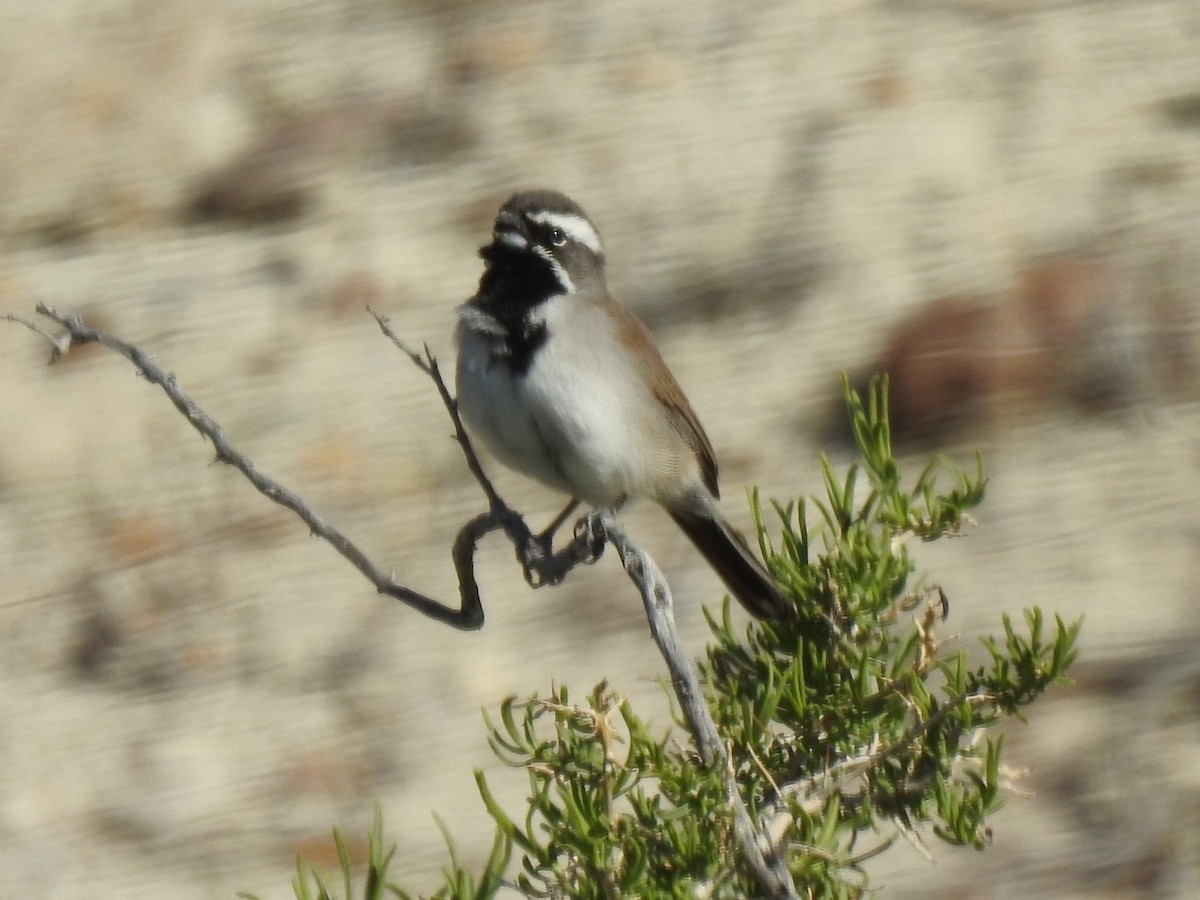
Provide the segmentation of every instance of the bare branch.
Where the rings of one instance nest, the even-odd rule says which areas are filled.
[[[88,327],[76,316],[65,314],[43,304],[38,304],[37,312],[66,327],[70,343],[81,344],[96,342],[127,358],[146,380],[160,387],[178,410],[198,432],[213,444],[217,460],[237,468],[255,488],[267,498],[295,513],[308,527],[312,534],[326,541],[381,592],[438,621],[466,630],[478,629],[483,623],[483,612],[474,583],[463,585],[463,572],[459,571],[462,606],[457,610],[400,584],[378,567],[348,538],[321,518],[297,495],[258,469],[256,465],[229,442],[222,429],[177,383],[174,375],[161,369],[145,351],[104,331]],[[476,520],[464,528],[455,544],[456,551],[470,539],[472,548],[482,533]]]
[[[367,311],[375,319],[383,334],[417,366],[433,380],[455,428],[455,438],[461,447],[469,469],[484,492],[492,511],[501,515],[516,516],[499,497],[484,472],[459,416],[456,402],[441,376],[437,361],[426,345],[423,356],[412,350],[391,329],[389,319],[368,307]],[[525,543],[530,535],[527,530],[520,534],[520,541],[509,532],[515,543]]]
[[[49,363],[52,364],[65,355],[69,351],[71,344],[71,332],[67,331],[56,337],[33,322],[13,314],[7,314],[4,319],[19,324],[40,335],[50,343],[52,348]]]

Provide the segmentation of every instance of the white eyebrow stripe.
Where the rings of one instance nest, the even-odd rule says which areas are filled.
[[[559,228],[563,231],[573,240],[587,247],[598,256],[604,254],[598,233],[592,223],[585,218],[576,214],[541,211],[529,216],[533,221],[546,226]]]

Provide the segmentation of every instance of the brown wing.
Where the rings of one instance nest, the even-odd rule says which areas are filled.
[[[712,445],[688,399],[665,363],[649,329],[631,312],[610,301],[609,310],[615,321],[620,339],[631,345],[642,349],[646,379],[654,395],[670,413],[673,425],[695,453],[705,485],[715,497],[719,497],[717,460]]]

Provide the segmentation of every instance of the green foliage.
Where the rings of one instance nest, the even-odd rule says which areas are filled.
[[[981,460],[969,476],[939,457],[907,486],[891,450],[884,382],[877,382],[864,401],[846,386],[847,401],[861,460],[840,477],[824,458],[825,497],[774,507],[781,526],[777,547],[770,539],[756,495],[752,500],[764,555],[798,606],[794,621],[753,623],[737,634],[726,602],[721,619],[708,618],[714,639],[700,668],[709,703],[743,800],[759,828],[781,852],[802,896],[856,898],[868,887],[862,864],[904,834],[915,839],[930,832],[948,843],[983,849],[990,838],[986,818],[1002,804],[1001,739],[991,727],[1021,711],[1063,676],[1075,657],[1079,625],[1056,618],[1050,630],[1040,609],[1026,610],[1023,629],[1003,618],[1004,637],[966,648],[937,633],[948,608],[942,590],[915,582],[910,546],[958,532],[986,492]],[[544,698],[504,701],[498,723],[489,723],[492,749],[505,763],[525,770],[529,783],[529,808],[515,820],[499,806],[481,772],[475,775],[484,802],[496,825],[495,843],[481,876],[472,879],[454,857],[435,898],[488,897],[504,885],[530,897],[746,897],[760,893],[738,849],[723,773],[707,769],[681,729],[655,730],[603,683],[579,704],[560,686]]]
[[[339,861],[342,889],[340,893],[335,892],[324,874],[310,867],[306,869],[303,860],[298,857],[296,863],[297,874],[293,881],[293,890],[297,900],[350,900],[354,896],[352,886],[352,853],[343,835],[338,829],[334,829],[332,834]],[[410,898],[408,894],[387,881],[386,874],[395,851],[394,846],[384,849],[382,813],[376,804],[373,822],[368,834],[367,876],[360,896],[365,900],[382,900],[387,897]],[[255,895],[240,892],[236,895],[243,900],[260,900]]]

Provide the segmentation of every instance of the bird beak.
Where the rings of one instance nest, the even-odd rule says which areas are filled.
[[[520,216],[503,209],[497,216],[494,224],[493,239],[495,243],[503,244],[516,249],[525,249],[529,243],[528,238],[525,233],[524,226]]]

